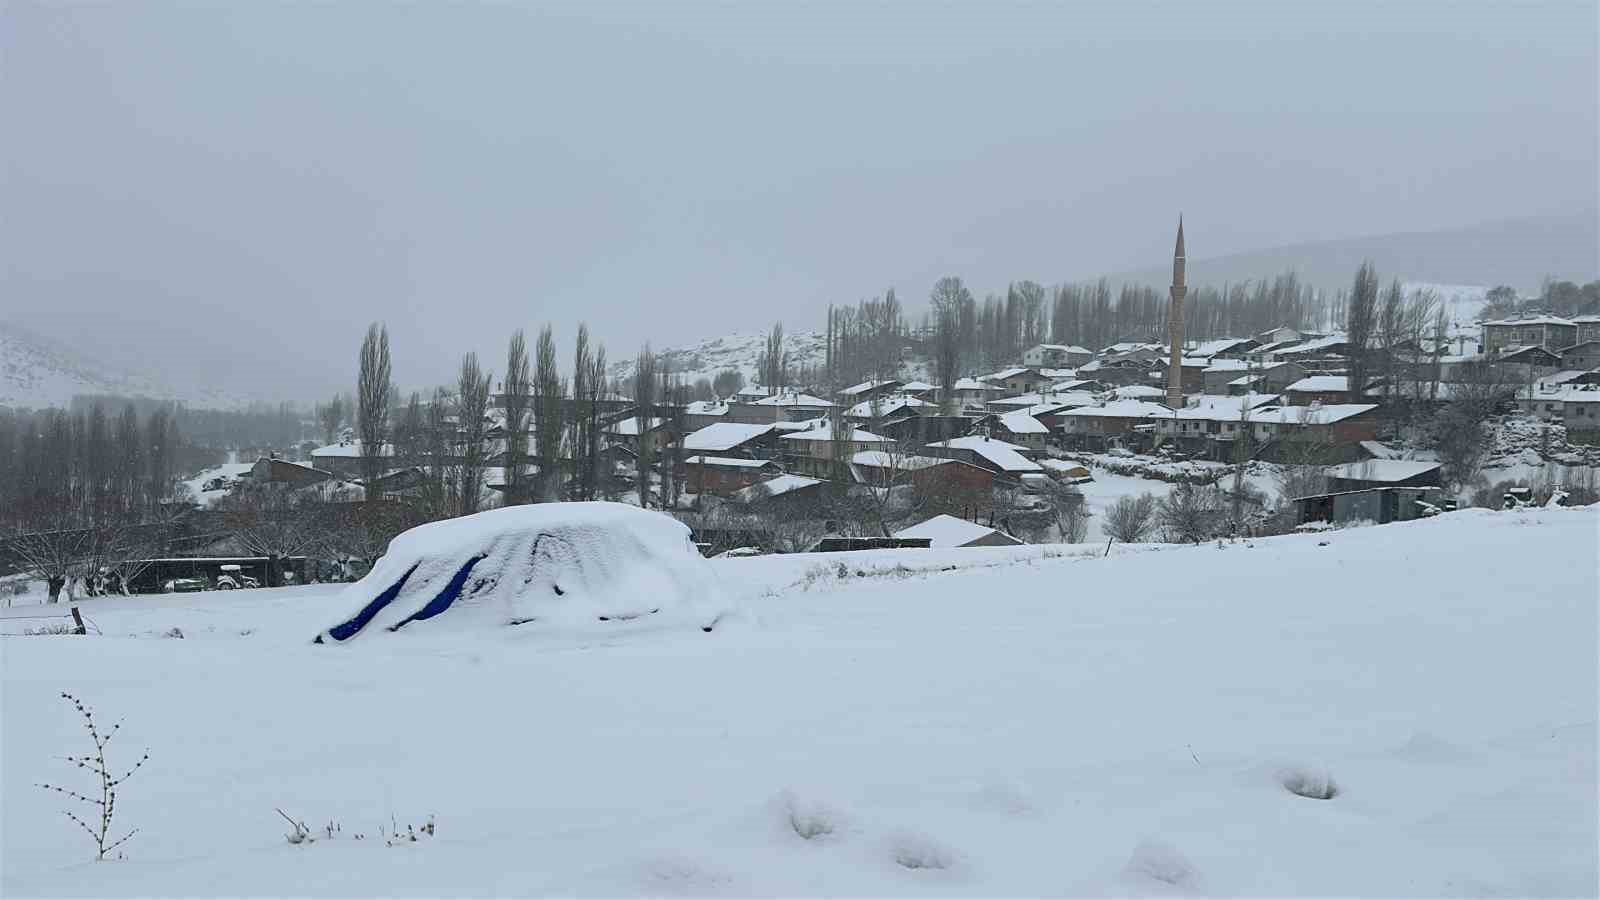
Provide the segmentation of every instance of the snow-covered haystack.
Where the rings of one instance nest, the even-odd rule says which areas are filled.
[[[694,546],[687,527],[668,516],[617,503],[585,502],[514,506],[419,526],[396,537],[371,572],[340,595],[349,613],[315,638],[319,643],[342,643],[362,634],[444,628],[565,627],[616,629],[647,621],[651,627],[688,626],[710,631],[726,610],[715,577]]]

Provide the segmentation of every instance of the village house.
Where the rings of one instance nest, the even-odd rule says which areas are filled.
[[[1430,487],[1411,487],[1383,486],[1358,490],[1320,494],[1295,500],[1300,523],[1321,522],[1340,524],[1348,522],[1367,521],[1379,524],[1422,518],[1438,510],[1440,498],[1439,489]]]
[[[893,443],[886,437],[854,427],[840,429],[837,435],[834,428],[824,426],[782,435],[780,441],[789,471],[824,478],[834,473],[835,453],[839,454],[839,464],[847,466],[850,458],[863,450],[878,449]]]
[[[1261,343],[1252,338],[1223,338],[1201,343],[1197,346],[1185,352],[1185,356],[1215,361],[1226,359],[1243,359],[1252,351],[1259,347]]]
[[[974,433],[981,435],[985,434],[1022,447],[1034,452],[1042,452],[1050,432],[1050,428],[1025,409],[1002,413],[992,413],[977,420],[973,427]],[[1044,407],[1052,412],[1063,407]]]
[[[1037,390],[1055,381],[1032,367],[1016,367],[1003,370],[986,376],[982,376],[981,380],[1000,386],[1009,394],[1019,394]]]
[[[1300,379],[1285,387],[1282,393],[1284,402],[1291,405],[1306,405],[1317,403],[1325,405],[1343,403],[1350,399],[1349,380],[1347,376],[1339,375],[1313,375]]]
[[[866,402],[878,397],[888,396],[901,390],[903,383],[897,380],[870,380],[841,389],[837,392],[837,396],[842,404],[854,405]]]
[[[1368,459],[1329,467],[1326,471],[1329,493],[1335,493],[1385,487],[1438,487],[1441,482],[1441,465],[1435,462],[1395,459]]]
[[[310,466],[273,457],[260,457],[250,470],[251,483],[255,485],[276,485],[291,488],[297,488],[317,484],[335,478],[335,473]]]
[[[1282,393],[1289,385],[1306,377],[1306,370],[1300,365],[1290,362],[1274,362],[1272,363],[1259,363],[1250,372],[1228,382],[1225,393],[1235,395],[1250,393]]]
[[[946,514],[941,514],[896,533],[895,538],[924,538],[930,541],[929,546],[934,549],[947,549],[973,547],[1018,546],[1024,542],[996,529]]]
[[[1304,406],[1270,406],[1252,409],[1250,419],[1257,442],[1276,442],[1276,450],[1268,454],[1269,459],[1296,445],[1301,448],[1308,444],[1320,447],[1324,462],[1333,462],[1339,459],[1352,460],[1362,456],[1360,442],[1376,440],[1378,406],[1374,404],[1344,404],[1322,405],[1313,404]]]
[[[1073,345],[1041,343],[1033,346],[1024,351],[1022,360],[1025,366],[1037,368],[1046,367],[1063,367],[1074,368],[1090,361],[1094,356],[1093,352],[1085,348]]]
[[[1154,417],[1155,433],[1163,440],[1174,440],[1190,449],[1215,450],[1219,448],[1210,445],[1230,445],[1242,435],[1248,433],[1250,426],[1245,411],[1277,405],[1280,397],[1269,394],[1250,394],[1239,396],[1201,396],[1193,405],[1174,411],[1167,411]]]
[[[1562,350],[1558,353],[1563,369],[1586,371],[1600,368],[1600,339],[1589,339]]]
[[[1139,426],[1148,426],[1147,430],[1154,433],[1157,419],[1164,417],[1171,418],[1175,411],[1164,405],[1142,400],[1115,400],[1096,405],[1067,410],[1058,414],[1061,421],[1064,434],[1076,445],[1097,449],[1119,444],[1130,437]]]
[[[756,459],[768,459],[777,455],[778,448],[776,431],[773,425],[765,424],[760,425],[730,422],[720,422],[704,427],[686,435],[681,443],[682,450],[687,453],[726,457],[736,457]]]
[[[725,421],[730,411],[730,403],[714,400],[689,402],[685,407],[682,416],[683,427],[689,432],[695,431],[715,423]]]
[[[936,386],[919,380],[904,382],[899,389],[900,393],[919,399],[932,401],[937,400],[938,390]]]
[[[738,422],[761,423],[787,421],[798,421],[815,418],[829,413],[836,405],[827,400],[800,392],[785,391],[750,403],[734,403],[727,419]]]
[[[357,440],[347,440],[317,448],[310,453],[313,468],[339,476],[354,476],[361,473],[362,444]],[[378,456],[387,460],[394,458],[394,447],[386,444],[382,448]]]
[[[1581,343],[1592,341],[1600,341],[1600,314],[1589,314],[1574,317],[1571,320],[1576,327],[1575,343]]]
[[[1521,318],[1496,320],[1483,323],[1482,328],[1484,352],[1491,355],[1501,354],[1509,348],[1538,347],[1548,351],[1555,352],[1579,343],[1578,325],[1572,321],[1554,316],[1538,315]]]
[[[701,455],[697,454],[686,459],[681,463],[679,475],[689,493],[726,496],[757,483],[765,481],[782,474],[782,470],[775,461],[767,460]]]
[[[966,416],[954,415],[920,415],[888,420],[869,429],[890,439],[897,443],[916,446],[934,441],[963,436],[970,432],[974,419]]]
[[[939,410],[938,404],[914,397],[895,394],[876,396],[872,399],[858,403],[846,410],[844,414],[847,418],[869,427],[873,427],[888,421],[897,421],[909,416],[932,415]]]
[[[959,460],[986,469],[1002,477],[1013,480],[1019,479],[1024,474],[1043,473],[1044,469],[1026,455],[1026,447],[983,435],[969,435],[964,437],[926,444],[923,450],[925,454]]]
[[[953,402],[957,409],[972,407],[982,409],[989,399],[1003,395],[1005,391],[1004,387],[971,377],[964,377],[955,381],[952,388]]]
[[[672,442],[671,420],[658,417],[642,418],[638,416],[630,416],[612,423],[602,429],[604,435],[613,442],[625,444],[637,454],[640,450],[642,444],[646,442],[658,453]]]

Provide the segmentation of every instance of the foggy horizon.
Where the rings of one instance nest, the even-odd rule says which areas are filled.
[[[357,346],[368,321],[389,324],[398,381],[406,389],[445,382],[469,349],[498,372],[507,333],[552,322],[564,356],[581,319],[619,360],[649,340],[658,348],[784,321],[791,330],[821,329],[824,307],[895,292],[915,312],[938,276],[960,275],[980,298],[1020,278],[1050,284],[1163,265],[1182,211],[1194,260],[1323,240],[1441,230],[1523,217],[1593,217],[1596,188],[1596,23],[1593,5],[1286,9],[1246,3],[1200,9],[1146,5],[1125,9],[882,6],[605,8],[308,6],[221,7],[8,5],[0,13],[0,100],[8,134],[0,183],[3,320],[11,320],[106,361],[274,399],[306,401],[353,382]]]

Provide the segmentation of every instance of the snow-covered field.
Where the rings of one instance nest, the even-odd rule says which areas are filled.
[[[1519,896],[1596,894],[1596,548],[1600,508],[1507,512],[1467,511],[1412,523],[1206,547],[1018,548],[743,558],[709,563],[743,613],[711,634],[690,630],[566,638],[523,627],[478,632],[413,626],[378,640],[314,647],[309,639],[340,613],[336,586],[91,600],[81,604],[105,636],[1,638],[3,895],[1116,895]],[[61,690],[80,694],[105,722],[126,721],[109,752],[115,766],[149,746],[151,761],[124,786],[117,822],[141,828],[120,860],[101,863],[40,781],[78,783],[61,757],[89,746]],[[339,837],[290,847],[276,806],[316,827],[337,820]],[[377,831],[434,815],[436,835],[388,848]],[[1283,781],[1327,772],[1337,795],[1322,801],[1290,794]]]

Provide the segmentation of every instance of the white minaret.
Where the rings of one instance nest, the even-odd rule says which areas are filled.
[[[1173,281],[1170,291],[1168,334],[1170,349],[1170,364],[1167,389],[1167,405],[1174,409],[1181,409],[1185,404],[1182,381],[1182,364],[1184,345],[1183,301],[1186,294],[1185,275],[1185,251],[1182,218],[1180,213],[1173,266]]]

